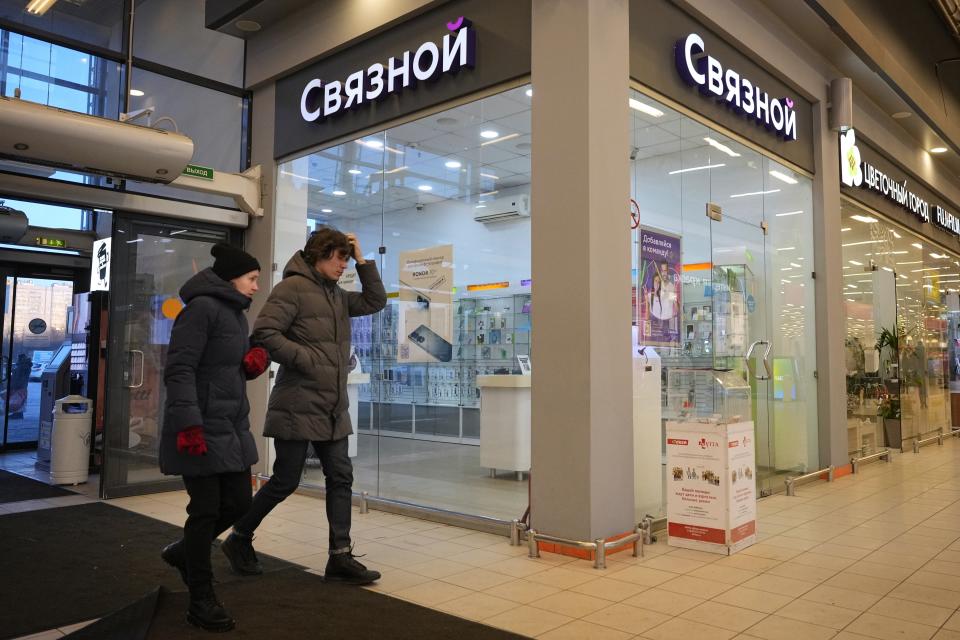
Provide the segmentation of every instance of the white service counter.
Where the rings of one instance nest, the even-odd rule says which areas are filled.
[[[348,455],[352,458],[357,456],[358,438],[358,409],[359,385],[370,383],[370,374],[366,373],[350,373],[347,380],[349,407],[349,413],[353,427],[353,432],[348,438]]]
[[[475,379],[480,392],[480,443],[481,465],[492,470],[526,472],[530,471],[531,429],[531,375],[480,375]]]

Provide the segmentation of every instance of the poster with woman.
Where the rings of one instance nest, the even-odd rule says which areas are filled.
[[[681,338],[682,283],[681,238],[662,232],[641,228],[638,273],[641,296],[639,302],[639,337],[641,345],[679,347]]]

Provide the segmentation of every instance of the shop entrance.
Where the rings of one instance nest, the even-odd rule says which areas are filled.
[[[0,402],[3,406],[1,451],[36,448],[41,433],[41,377],[56,353],[69,338],[70,314],[74,289],[74,276],[71,272],[55,275],[47,271],[33,271],[25,267],[0,267],[0,287],[2,291],[2,342],[0,346]]]

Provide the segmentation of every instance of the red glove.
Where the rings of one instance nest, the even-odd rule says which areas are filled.
[[[186,453],[192,456],[199,456],[207,454],[207,446],[204,436],[202,426],[192,426],[177,434],[177,451],[180,453]]]
[[[252,347],[246,354],[243,359],[243,364],[247,379],[251,380],[256,378],[266,371],[270,363],[269,355],[265,349],[261,347]]]

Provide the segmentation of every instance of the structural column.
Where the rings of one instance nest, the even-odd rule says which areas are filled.
[[[533,347],[531,525],[542,533],[586,541],[634,530],[631,334],[631,254],[629,217],[628,0],[532,0],[532,268],[536,335]]]

